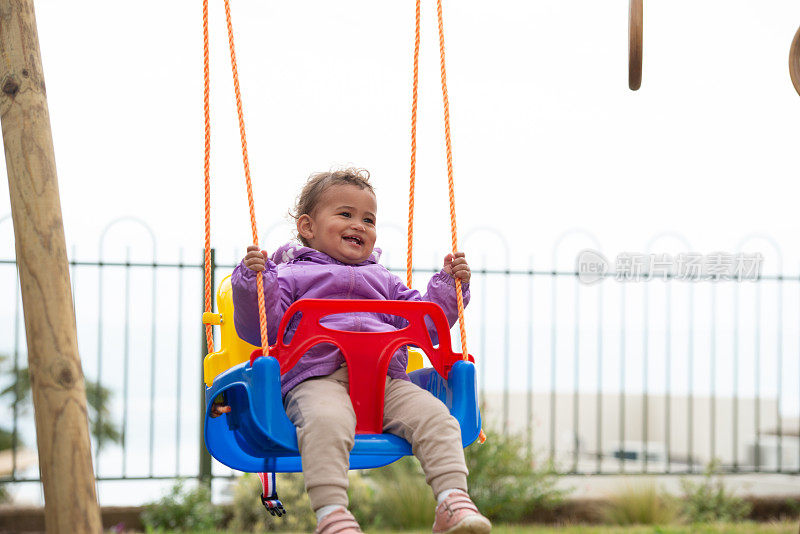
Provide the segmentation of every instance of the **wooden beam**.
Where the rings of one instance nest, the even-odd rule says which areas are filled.
[[[629,7],[629,86],[630,90],[635,91],[640,88],[642,79],[643,32],[643,0],[630,0]]]
[[[39,461],[45,499],[45,525],[48,533],[101,533],[102,529],[93,473],[84,381],[78,352],[76,330],[49,115],[34,10],[33,0],[0,0],[0,119],[7,167],[26,332],[29,365],[35,413]]]

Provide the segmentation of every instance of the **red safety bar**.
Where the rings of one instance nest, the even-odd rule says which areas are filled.
[[[418,347],[426,354],[437,372],[446,379],[453,364],[462,359],[462,354],[452,351],[449,325],[442,309],[435,303],[419,301],[342,300],[336,299],[301,299],[292,304],[284,314],[279,327],[277,343],[269,348],[269,354],[279,361],[282,375],[294,366],[303,354],[316,345],[327,342],[338,347],[347,361],[350,389],[350,395],[357,420],[356,433],[382,433],[382,427],[385,385],[385,379],[391,358],[398,349],[407,345]],[[408,323],[404,328],[387,332],[356,332],[331,329],[319,323],[322,318],[329,315],[354,312],[388,314],[404,318]],[[283,343],[284,333],[290,319],[299,311],[303,315],[289,345]],[[439,339],[439,347],[434,347],[426,327],[425,316],[429,317]],[[263,354],[260,348],[251,353],[250,363]],[[474,358],[469,354],[470,361],[474,362]]]

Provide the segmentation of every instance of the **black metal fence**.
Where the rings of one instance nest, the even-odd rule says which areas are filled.
[[[780,261],[771,264],[777,274],[758,274],[751,280],[727,280],[719,276],[685,279],[673,269],[656,278],[651,270],[619,277],[620,262],[588,281],[581,263],[575,264],[579,249],[561,252],[557,244],[550,265],[564,258],[578,267],[567,269],[528,269],[491,268],[483,258],[473,258],[472,301],[467,313],[468,344],[478,361],[480,395],[486,427],[522,435],[530,451],[541,460],[550,460],[562,473],[699,473],[713,459],[727,472],[800,473],[800,276],[783,276]],[[90,401],[101,410],[91,410],[95,469],[99,481],[172,479],[182,477],[229,477],[234,473],[209,459],[202,444],[202,360],[205,349],[202,315],[203,266],[200,252],[189,261],[164,262],[105,258],[101,245],[98,260],[70,260],[80,350]],[[1,482],[37,482],[33,417],[22,370],[27,366],[21,304],[14,258],[0,260],[0,293],[7,304],[0,325],[2,428],[11,447]],[[422,288],[433,269],[415,271],[415,286]],[[215,282],[234,267],[228,263],[213,266]]]

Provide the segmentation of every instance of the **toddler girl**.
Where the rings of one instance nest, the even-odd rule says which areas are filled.
[[[279,248],[268,262],[265,253],[252,245],[232,274],[234,321],[238,335],[255,346],[261,346],[256,279],[262,273],[266,303],[269,343],[276,343],[279,321],[292,302],[302,298],[406,300],[427,300],[441,305],[452,327],[458,316],[454,277],[461,278],[465,305],[469,299],[470,270],[463,253],[447,254],[442,271],[431,278],[424,296],[406,286],[377,261],[381,250],[375,249],[377,201],[366,170],[348,169],[311,175],[298,199],[294,216],[300,243],[290,243]],[[318,520],[317,533],[362,532],[354,518],[347,510],[348,458],[354,443],[356,420],[348,390],[348,372],[342,353],[329,343],[312,348],[280,380],[287,416],[296,426],[306,490]],[[401,348],[392,358],[386,379],[383,430],[408,440],[438,501],[433,533],[483,533],[491,531],[490,521],[480,514],[467,494],[467,474],[459,425],[442,402],[410,381],[406,373],[407,351]],[[357,313],[328,316],[323,321],[329,328],[354,331],[392,331],[404,326],[402,317],[379,314]],[[299,319],[293,319],[286,330],[289,337],[296,330]],[[215,416],[230,408],[215,407]],[[436,344],[435,328],[431,333]]]

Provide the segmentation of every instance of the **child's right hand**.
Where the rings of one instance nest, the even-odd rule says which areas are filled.
[[[243,260],[245,266],[254,271],[259,272],[264,271],[266,267],[267,252],[263,250],[259,250],[259,247],[252,245],[247,247],[247,253]]]
[[[227,405],[220,403],[214,402],[212,406],[210,413],[211,418],[215,418],[227,413],[231,413],[231,407]]]

